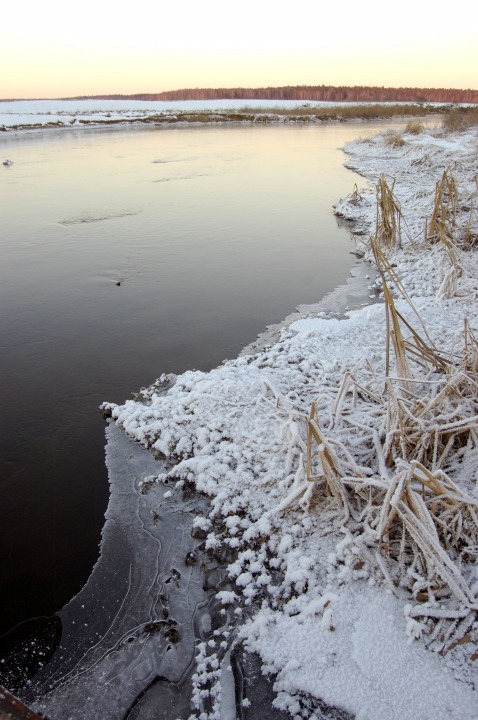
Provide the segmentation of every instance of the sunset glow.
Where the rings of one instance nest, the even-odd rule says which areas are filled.
[[[375,0],[322,3],[317,0],[299,0],[295,3],[278,3],[274,0],[244,0],[239,5],[217,0],[186,0],[176,4],[150,0],[125,3],[109,0],[85,0],[80,4],[66,4],[57,0],[26,0],[22,3],[8,4],[2,11],[2,25],[0,98],[57,97],[120,93],[158,92],[186,87],[255,87],[277,85],[358,85],[478,88],[478,45],[475,40],[478,12],[475,0],[457,0],[445,14],[429,3],[404,0],[393,8]]]

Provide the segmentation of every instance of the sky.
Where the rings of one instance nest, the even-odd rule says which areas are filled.
[[[188,87],[254,87],[284,85],[359,85],[478,88],[478,3],[474,0],[456,0],[444,7],[428,0],[403,0],[394,4],[376,0],[249,0],[234,3],[227,0],[85,0],[75,4],[61,0],[23,0],[2,6],[2,34],[0,46],[0,98],[43,98],[116,93],[157,92]]]

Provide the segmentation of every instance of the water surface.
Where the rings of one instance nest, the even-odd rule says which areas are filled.
[[[342,166],[344,157],[338,148],[350,138],[377,130],[369,124],[316,126],[120,128],[7,135],[0,139],[0,152],[15,162],[10,168],[0,167],[1,223],[0,252],[1,494],[1,577],[0,634],[26,618],[53,613],[82,588],[96,559],[107,498],[103,422],[97,406],[104,400],[120,402],[164,372],[179,372],[193,368],[206,370],[235,355],[269,324],[280,321],[299,303],[313,303],[343,281],[353,261],[349,237],[332,216],[332,204],[352,190],[356,177]]]

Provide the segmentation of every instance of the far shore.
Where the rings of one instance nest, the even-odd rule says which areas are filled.
[[[162,126],[184,124],[201,124],[208,125],[230,123],[258,124],[287,123],[315,124],[354,121],[361,122],[400,119],[441,115],[453,108],[449,104],[427,103],[327,103],[323,102],[236,100],[154,102],[126,101],[115,100],[107,101],[84,100],[70,101],[0,101],[0,131],[9,134],[13,132],[50,129],[145,125]],[[464,106],[460,109],[467,113],[468,108]]]

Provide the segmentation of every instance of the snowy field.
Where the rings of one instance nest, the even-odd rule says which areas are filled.
[[[221,593],[219,599],[244,618],[239,638],[262,658],[264,672],[275,674],[276,705],[295,718],[322,718],[319,699],[360,720],[390,720],[416,717],[422,720],[478,720],[478,493],[477,489],[478,443],[478,298],[477,273],[478,137],[476,129],[449,136],[436,129],[433,133],[404,134],[400,141],[386,134],[346,146],[347,163],[363,176],[365,185],[337,203],[336,214],[348,219],[357,233],[357,251],[370,261],[371,290],[380,290],[382,301],[338,317],[324,312],[290,323],[269,347],[227,362],[209,373],[194,371],[164,378],[123,405],[105,404],[105,409],[126,433],[166,459],[170,469],[156,478],[158,485],[167,481],[173,496],[189,483],[211,498],[211,516],[197,517],[194,524],[208,533],[206,543],[211,555],[232,548],[236,557],[227,569],[235,590]],[[193,718],[220,718],[222,638],[198,645]],[[375,232],[375,261],[369,237]]]

